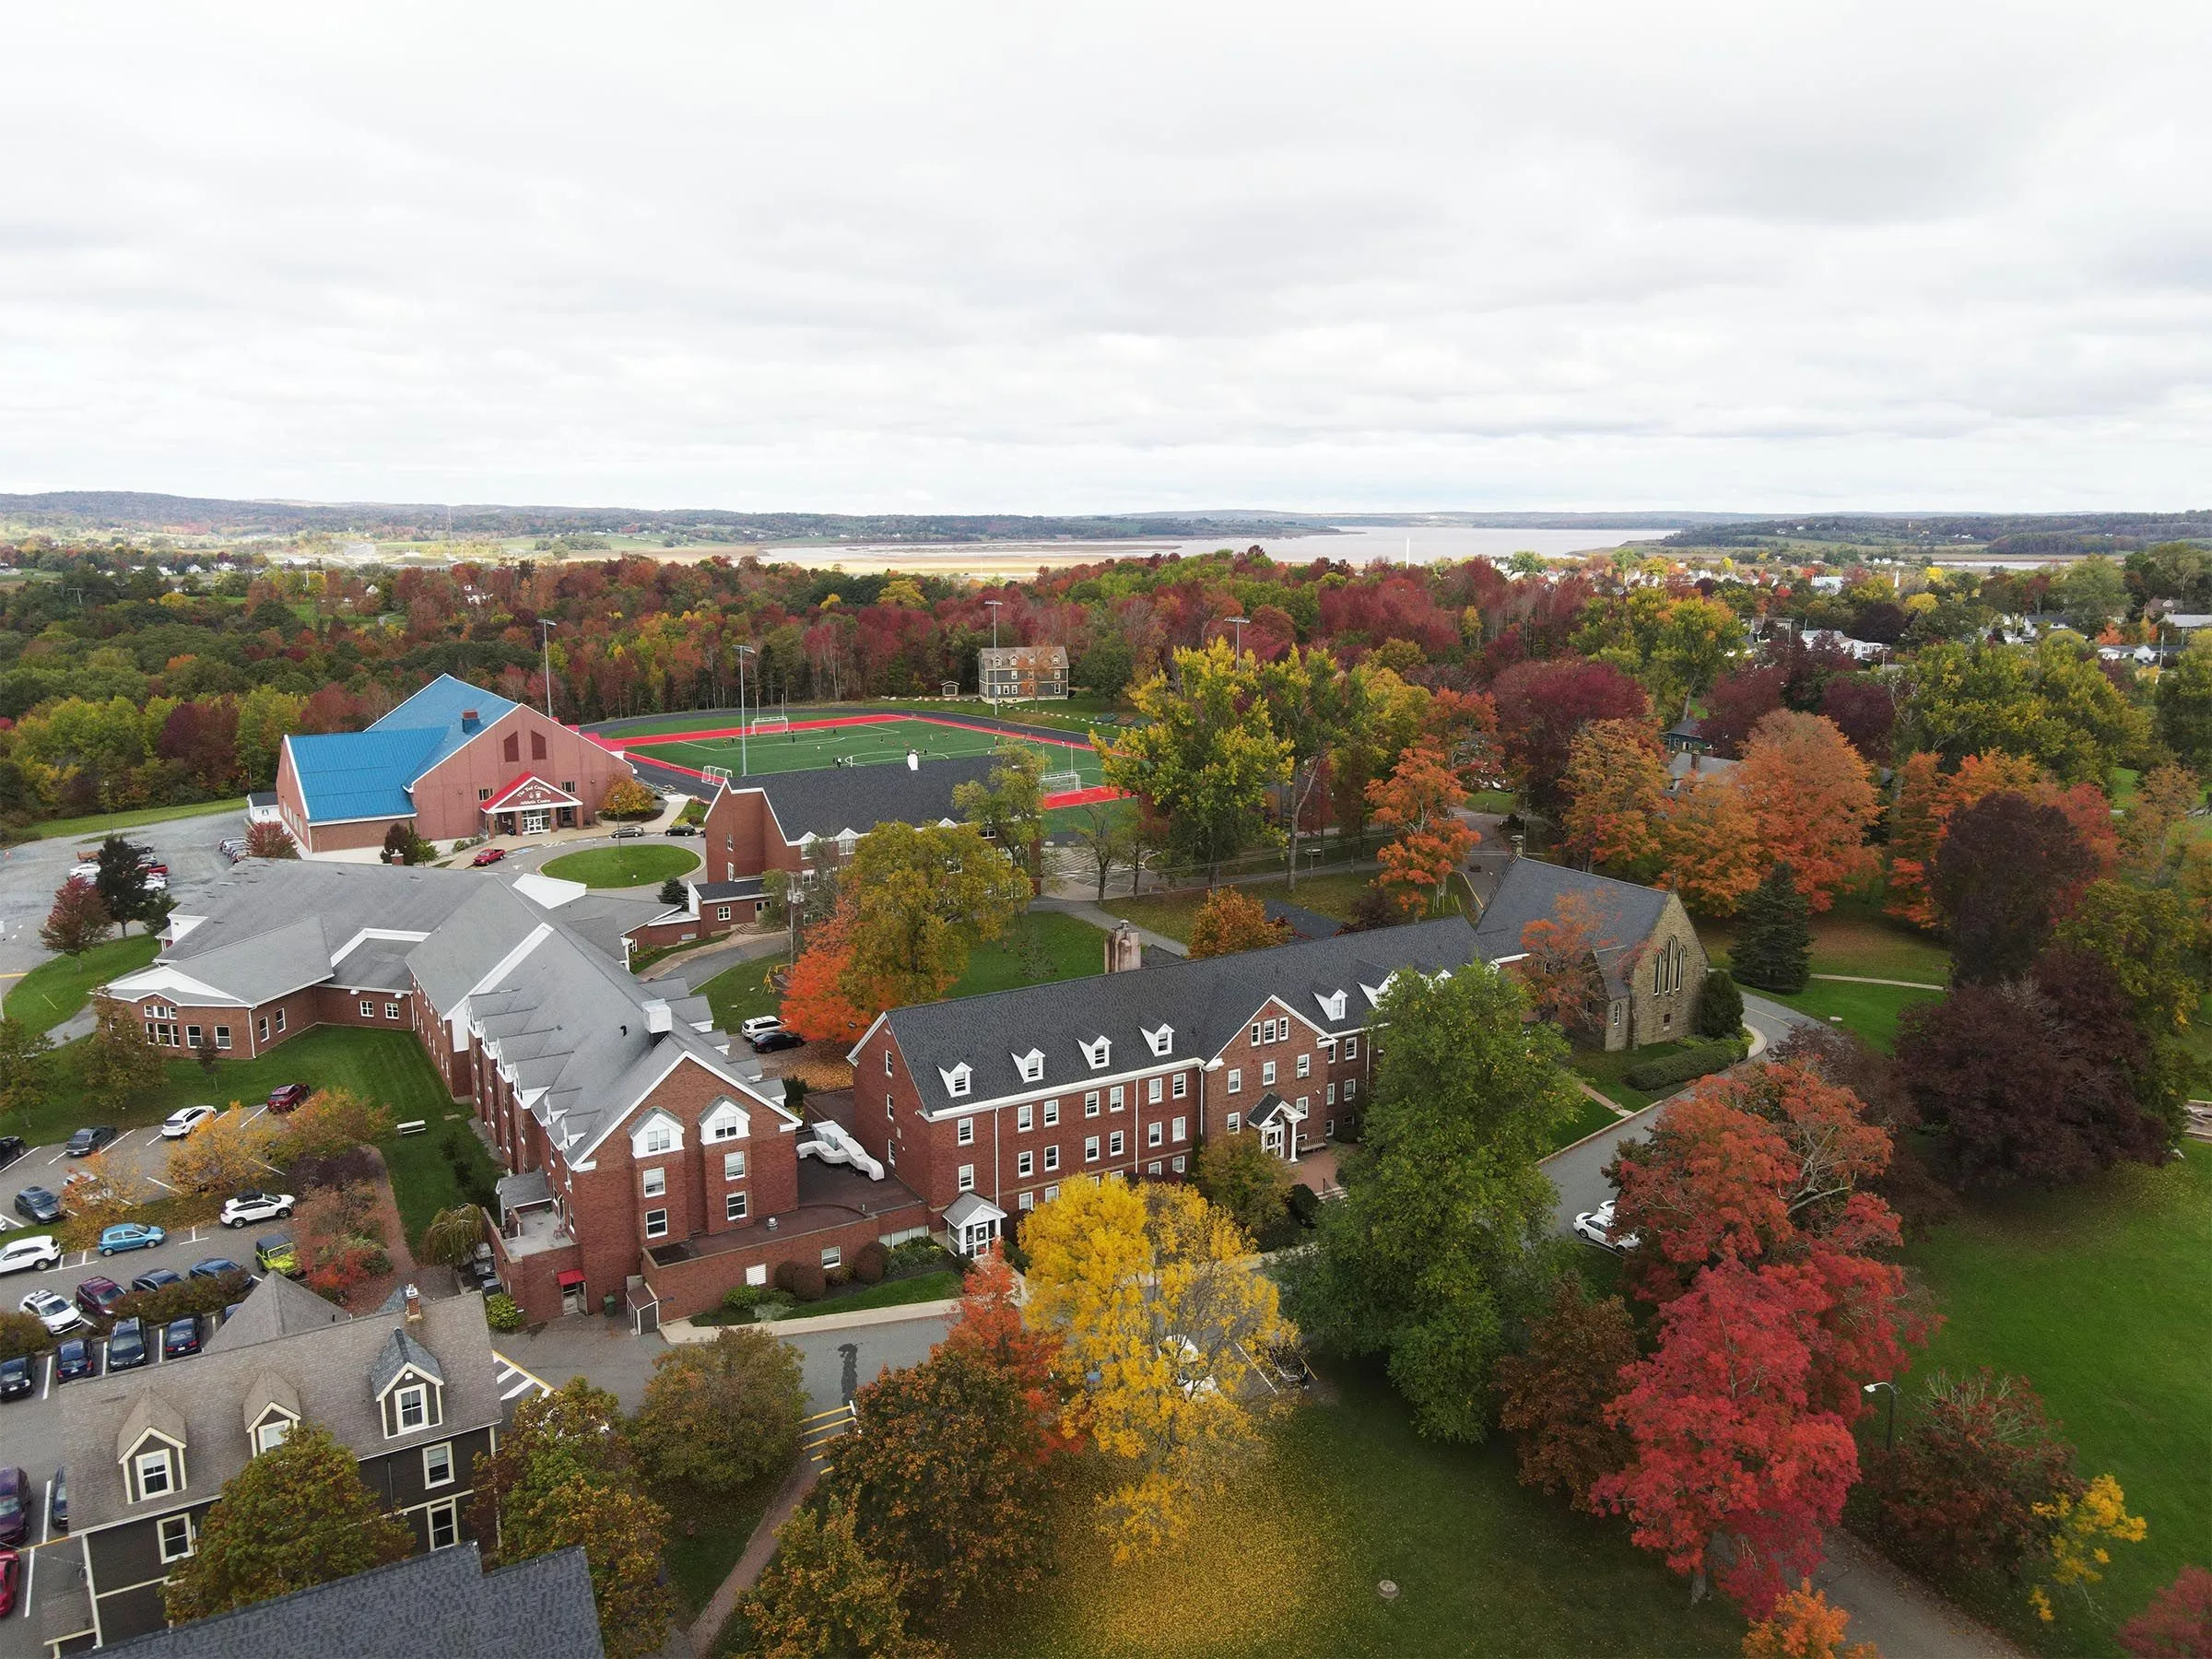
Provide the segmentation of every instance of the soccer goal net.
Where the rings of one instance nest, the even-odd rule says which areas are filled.
[[[1074,749],[1070,748],[1065,752],[1065,766],[1063,770],[1048,771],[1041,775],[1040,782],[1041,790],[1047,794],[1077,791],[1084,786],[1079,771],[1076,769]]]
[[[781,735],[790,732],[790,723],[785,715],[761,717],[755,720],[749,728],[751,735]]]
[[[701,774],[708,781],[727,783],[735,781],[732,770],[724,767],[708,765],[700,768]]]

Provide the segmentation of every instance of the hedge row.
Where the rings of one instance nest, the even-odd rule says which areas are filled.
[[[1733,1065],[1744,1057],[1745,1046],[1740,1041],[1702,1043],[1634,1065],[1625,1072],[1624,1080],[1630,1087],[1643,1092],[1697,1079]]]

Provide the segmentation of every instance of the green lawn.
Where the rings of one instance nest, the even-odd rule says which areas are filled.
[[[1899,1015],[1907,1007],[1941,999],[1938,993],[1888,986],[1814,981],[1801,993],[1790,995],[1753,992],[1828,1022],[1840,1018],[1841,1024],[1887,1053],[1894,1048]]]
[[[785,966],[788,959],[781,954],[775,958],[737,963],[706,982],[698,992],[708,998],[718,1030],[734,1033],[745,1018],[779,1014],[781,998],[769,983],[769,975]]]
[[[688,1619],[698,1616],[733,1568],[788,1472],[780,1467],[751,1481],[731,1495],[701,1493],[686,1485],[655,1487],[652,1493],[671,1517],[662,1557]]]
[[[971,953],[967,970],[947,994],[958,998],[1045,982],[1087,977],[1102,973],[1105,933],[1091,924],[1056,911],[1031,911],[1017,918],[1000,939],[979,946]]]
[[[1620,1121],[1617,1114],[1578,1090],[1575,1109],[1571,1117],[1554,1131],[1550,1138],[1550,1149],[1555,1150],[1571,1145]]]
[[[111,832],[186,818],[227,812],[243,813],[247,804],[244,797],[185,805],[147,808],[49,821],[29,826],[26,832],[29,839],[52,839],[74,837],[102,837]]]
[[[481,1139],[468,1127],[469,1108],[447,1101],[441,1110],[429,1113],[429,1133],[390,1139],[381,1144],[404,1227],[411,1244],[418,1242],[425,1229],[439,1211],[465,1202],[450,1153],[456,1148],[486,1186],[496,1181],[498,1171]],[[451,1124],[441,1121],[448,1112],[455,1115]]]
[[[160,949],[159,935],[143,933],[109,940],[86,951],[81,958],[55,957],[32,969],[6,993],[5,1015],[41,1032],[71,1018],[85,1006],[93,989],[110,980],[148,965]]]
[[[1241,891],[1262,901],[1273,900],[1293,904],[1342,922],[1350,920],[1357,899],[1371,883],[1372,872],[1338,871],[1300,877],[1294,892],[1286,878],[1238,884]],[[1101,908],[1183,944],[1188,941],[1192,917],[1206,896],[1206,888],[1185,888],[1169,894],[1110,897]]]
[[[976,1607],[952,1634],[960,1654],[1028,1659],[1332,1659],[1511,1655],[1516,1659],[1735,1654],[1743,1622],[1714,1602],[1690,1606],[1687,1583],[1629,1543],[1621,1524],[1594,1521],[1517,1483],[1511,1447],[1502,1435],[1477,1448],[1423,1441],[1411,1432],[1404,1406],[1377,1375],[1362,1367],[1330,1371],[1336,1399],[1303,1405],[1273,1432],[1273,1454],[1206,1505],[1183,1542],[1140,1564],[1115,1568],[1090,1524],[1084,1493],[1068,1480],[1060,1566],[1035,1593]],[[1382,1601],[1376,1585],[1387,1578],[1400,1588],[1395,1602]]]
[[[799,1304],[782,1317],[791,1321],[906,1304],[956,1299],[961,1295],[961,1274],[956,1269],[944,1269],[827,1297],[812,1304]]]
[[[1100,782],[1100,759],[1079,734],[1071,733],[1067,741],[1022,738],[964,722],[965,715],[949,713],[936,716],[899,715],[841,725],[806,727],[794,716],[794,731],[749,736],[691,736],[626,733],[622,739],[638,758],[699,770],[713,766],[748,776],[827,768],[842,762],[861,766],[902,763],[911,750],[928,759],[987,755],[1008,741],[1028,742],[1043,755],[1047,773],[1074,770],[1085,787]],[[696,718],[688,724],[693,731],[715,731],[719,727]]]
[[[2083,1476],[2112,1472],[2125,1488],[2129,1511],[2149,1521],[2144,1544],[2117,1546],[2104,1583],[2094,1587],[2100,1613],[2085,1609],[2074,1592],[2056,1596],[2058,1622],[2041,1629],[2012,1594],[1990,1598],[1976,1609],[2022,1642],[2050,1655],[2117,1653],[2110,1634],[2185,1565],[2212,1558],[2212,1371],[2206,1364],[2212,1323],[2212,1148],[2191,1145],[2184,1159],[2155,1171],[2126,1165],[2075,1190],[2015,1194],[1977,1205],[1909,1246],[1903,1260],[1931,1289],[1947,1321],[1906,1386],[1908,1406],[1917,1380],[1941,1367],[1956,1374],[1985,1364],[2029,1378],[2079,1450]]]
[[[1939,985],[1949,983],[1949,955],[1944,945],[1885,918],[1871,906],[1844,900],[1838,910],[1812,919],[1813,945],[1809,967],[1814,973],[1899,980]],[[1726,966],[1735,934],[1735,920],[1699,920],[1695,925],[1714,963]]]
[[[590,850],[552,859],[542,866],[543,875],[582,883],[593,888],[620,888],[657,883],[686,875],[699,867],[699,856],[685,849],[650,841]]]

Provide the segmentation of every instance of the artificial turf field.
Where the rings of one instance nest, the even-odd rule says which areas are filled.
[[[1065,743],[1029,738],[943,719],[900,715],[866,715],[818,721],[792,721],[792,731],[747,736],[742,744],[735,728],[619,738],[621,747],[635,759],[699,773],[712,766],[747,775],[823,769],[841,763],[860,766],[903,763],[910,750],[927,759],[986,755],[1008,741],[1028,745],[1044,755],[1046,774],[1075,771],[1087,790],[1102,782],[1099,757],[1087,742],[1077,737]]]

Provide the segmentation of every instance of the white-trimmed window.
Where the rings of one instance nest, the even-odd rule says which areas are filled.
[[[956,1125],[956,1144],[962,1146],[973,1145],[975,1136],[975,1123],[973,1117],[962,1117]]]
[[[394,1002],[388,1002],[383,1005],[383,1017],[389,1020],[397,1020],[400,1017],[400,1005]]]
[[[1227,1074],[1226,1092],[1232,1095],[1241,1092],[1242,1088],[1242,1068],[1231,1067]]]
[[[641,1195],[648,1197],[656,1197],[665,1195],[666,1189],[666,1172],[665,1167],[656,1166],[641,1171]]]
[[[1018,1194],[1018,1209],[1025,1212],[1032,1210],[1035,1206],[1035,1195],[1033,1192],[1025,1191]]]
[[[1114,1112],[1124,1110],[1125,1100],[1125,1091],[1124,1086],[1116,1085],[1109,1090],[1109,1110]]]
[[[1059,1167],[1059,1159],[1060,1149],[1057,1144],[1045,1147],[1044,1151],[1043,1168],[1048,1172],[1056,1171]]]
[[[133,1461],[138,1500],[167,1494],[176,1489],[173,1452],[165,1446],[137,1453]]]
[[[1343,1097],[1345,1100],[1348,1101],[1355,1098],[1358,1092],[1359,1084],[1357,1078],[1348,1078],[1344,1081],[1343,1088]]]
[[[1152,1053],[1156,1056],[1164,1057],[1171,1052],[1173,1040],[1173,1027],[1164,1024],[1156,1030],[1147,1030],[1145,1033]]]
[[[883,1054],[885,1075],[889,1076],[894,1074],[894,1066],[892,1051],[888,1042]]]
[[[972,1077],[971,1067],[963,1062],[951,1069],[941,1069],[941,1076],[950,1095],[957,1098],[964,1098],[971,1094]]]
[[[253,1437],[255,1455],[274,1450],[287,1441],[293,1420],[278,1412],[265,1418],[255,1427]]]
[[[1237,1112],[1227,1113],[1226,1125],[1226,1132],[1231,1135],[1239,1134],[1241,1130],[1241,1114]]]
[[[232,1043],[230,1028],[226,1025],[218,1025],[214,1028],[216,1046],[219,1052],[231,1049]]]
[[[645,1211],[644,1219],[645,1236],[649,1239],[658,1239],[666,1237],[669,1230],[669,1220],[668,1212],[665,1207]]]
[[[820,1254],[820,1266],[827,1271],[838,1268],[841,1265],[841,1246],[831,1245],[822,1248]]]
[[[1033,1049],[1026,1053],[1012,1056],[1018,1066],[1018,1074],[1022,1080],[1032,1082],[1041,1080],[1044,1067],[1044,1057],[1041,1050]]]
[[[1177,1144],[1187,1140],[1187,1119],[1179,1115],[1172,1120],[1171,1137]]]
[[[1255,1021],[1251,1027],[1249,1036],[1249,1041],[1252,1046],[1259,1046],[1263,1040],[1263,1027],[1261,1023]]]
[[[1047,1127],[1056,1125],[1060,1120],[1060,1102],[1056,1098],[1043,1101],[1042,1121]]]
[[[965,1193],[972,1191],[975,1184],[974,1166],[971,1163],[959,1166],[957,1173],[957,1185],[959,1191]]]
[[[453,1444],[449,1441],[432,1444],[422,1448],[425,1488],[434,1488],[451,1484],[456,1476]]]
[[[733,1100],[724,1099],[716,1103],[701,1121],[702,1138],[710,1143],[742,1137],[749,1133],[749,1114]]]
[[[267,1017],[259,1017],[256,1021],[258,1040],[265,1043],[270,1039],[270,1022]]]
[[[1034,1111],[1031,1105],[1025,1103],[1017,1107],[1017,1132],[1028,1132],[1034,1127]]]
[[[1335,1082],[1332,1081],[1325,1086],[1325,1102],[1332,1105],[1335,1103],[1337,1097],[1337,1086]]]
[[[1148,1148],[1156,1148],[1161,1147],[1164,1141],[1164,1124],[1156,1120],[1147,1125],[1147,1145]]]
[[[453,1547],[459,1540],[457,1500],[448,1500],[429,1507],[426,1513],[429,1548],[434,1551]]]
[[[1171,1095],[1173,1099],[1180,1100],[1186,1098],[1188,1091],[1188,1073],[1179,1072],[1172,1077]]]
[[[196,1050],[201,1045],[203,1028],[197,1025],[186,1025],[186,1045]]]
[[[1117,1159],[1124,1155],[1125,1144],[1124,1132],[1116,1131],[1111,1133],[1109,1149],[1110,1155]]]
[[[1262,1063],[1260,1081],[1263,1087],[1274,1085],[1276,1078],[1277,1062],[1271,1060]]]
[[[1018,1171],[1018,1178],[1030,1179],[1034,1174],[1034,1155],[1031,1151],[1024,1150],[1017,1154]]]
[[[1101,1108],[1100,1103],[1101,1098],[1100,1092],[1096,1090],[1086,1091],[1085,1100],[1085,1117],[1089,1118],[1100,1116]]]
[[[394,1396],[394,1414],[396,1433],[406,1433],[429,1425],[429,1418],[428,1384],[413,1383],[397,1390]]]
[[[194,1533],[192,1518],[188,1512],[162,1517],[159,1524],[159,1559],[165,1563],[189,1558],[194,1552]]]
[[[1109,1064],[1111,1053],[1111,1040],[1102,1036],[1093,1040],[1081,1041],[1080,1044],[1088,1064],[1094,1069],[1101,1069]]]
[[[641,1156],[658,1156],[676,1150],[678,1145],[677,1125],[664,1118],[655,1118],[641,1127],[637,1138],[637,1154]]]
[[[1085,1154],[1086,1161],[1097,1161],[1100,1157],[1100,1141],[1097,1135],[1086,1137],[1085,1146]]]
[[[1295,1076],[1301,1079],[1310,1076],[1311,1068],[1311,1058],[1309,1054],[1302,1053],[1297,1056],[1295,1066]]]
[[[1186,1157],[1178,1155],[1171,1160],[1172,1171],[1179,1175],[1184,1173],[1186,1169]]]
[[[885,1107],[887,1120],[891,1120],[895,1118],[895,1112],[892,1096],[888,1092],[885,1098]]]
[[[1059,1187],[1055,1184],[1046,1186],[1043,1190],[1043,1202],[1050,1203],[1054,1201],[1059,1194]]]
[[[724,923],[733,920],[732,906],[725,904],[721,904],[716,906],[716,919]]]
[[[1147,1099],[1149,1103],[1159,1103],[1164,1099],[1165,1086],[1165,1078],[1154,1077],[1147,1080]]]
[[[725,1181],[736,1181],[746,1179],[747,1171],[747,1154],[743,1149],[724,1153],[724,1172]]]
[[[1343,1041],[1344,1058],[1348,1061],[1357,1058],[1359,1052],[1359,1039],[1357,1035],[1347,1035]]]
[[[732,1222],[745,1219],[747,1214],[747,1194],[742,1191],[725,1194],[725,1218]]]

